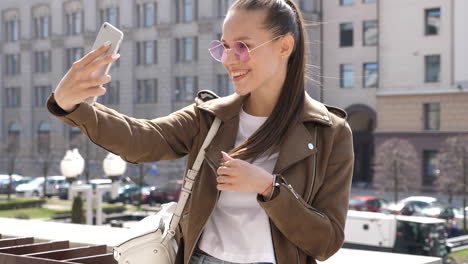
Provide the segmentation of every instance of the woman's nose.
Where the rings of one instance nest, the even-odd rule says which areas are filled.
[[[233,49],[225,49],[223,53],[222,60],[223,63],[228,64],[238,63],[239,61],[239,56],[235,53]]]

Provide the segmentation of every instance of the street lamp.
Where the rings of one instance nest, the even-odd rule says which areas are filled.
[[[69,196],[70,198],[70,193],[71,187],[77,176],[81,174],[83,172],[84,168],[84,160],[80,154],[79,153],[78,149],[74,148],[76,149],[71,150],[67,150],[67,151],[64,157],[61,161],[60,165],[60,169],[63,176],[65,176],[69,184]]]

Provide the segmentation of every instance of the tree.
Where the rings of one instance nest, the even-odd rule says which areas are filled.
[[[464,135],[448,137],[442,145],[438,156],[440,173],[436,181],[436,185],[439,192],[448,195],[449,199],[449,203],[452,203],[453,197],[461,195],[463,198],[463,208],[466,208],[467,204],[468,180],[468,136]],[[466,212],[464,209],[464,224],[463,228],[465,232],[467,231]]]
[[[15,172],[17,168],[17,160],[19,153],[20,148],[19,141],[19,137],[16,135],[8,135],[8,137],[3,142],[4,147],[2,151],[5,155],[6,159],[6,167],[7,173],[9,176],[9,181],[7,191],[7,199],[10,200],[11,196],[12,188],[11,188],[13,181],[12,177]]]
[[[49,173],[50,168],[53,161],[56,156],[54,152],[54,148],[51,142],[50,137],[50,131],[45,132],[39,132],[37,139],[37,149],[38,159],[41,167],[41,171],[44,178],[43,191],[43,199],[47,196],[46,188],[47,184],[47,177]]]
[[[419,160],[415,148],[409,141],[397,138],[392,138],[387,140],[377,147],[375,159],[375,171],[373,185],[375,189],[381,192],[393,192],[395,202],[398,202],[398,193],[404,191],[406,192],[419,189],[421,182]]]

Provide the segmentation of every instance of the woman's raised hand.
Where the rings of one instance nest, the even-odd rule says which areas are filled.
[[[99,48],[89,53],[79,60],[73,63],[72,66],[62,79],[56,88],[54,94],[57,104],[64,110],[71,113],[76,107],[79,104],[90,97],[105,95],[106,89],[101,86],[111,81],[111,75],[101,76],[97,76],[96,72],[99,68],[115,61],[120,57],[120,54],[116,54],[100,57],[107,52],[111,45],[104,45]]]

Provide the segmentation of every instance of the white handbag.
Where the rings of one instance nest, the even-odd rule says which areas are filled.
[[[221,122],[217,117],[215,119],[205,139],[192,167],[187,173],[181,191],[178,203],[173,202],[162,205],[162,209],[155,215],[146,217],[138,223],[137,227],[132,234],[132,238],[126,238],[120,243],[113,248],[115,260],[120,264],[174,264],[178,246],[174,237],[176,229],[179,223],[182,213],[192,189],[193,184],[203,161],[205,154],[205,148],[209,145],[216,134]]]

